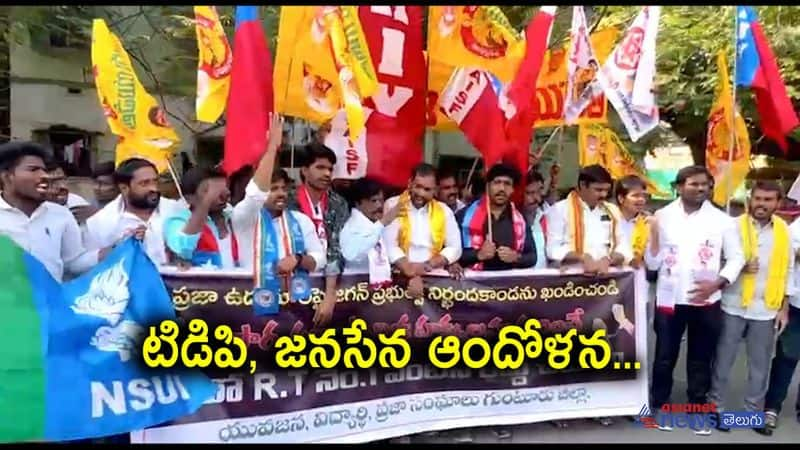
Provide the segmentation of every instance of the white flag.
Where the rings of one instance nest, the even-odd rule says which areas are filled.
[[[600,66],[590,43],[583,6],[574,6],[570,36],[571,41],[567,65],[568,71],[568,83],[564,109],[564,117],[567,125],[574,125],[580,115],[591,102],[594,97],[602,93],[602,88],[597,76]]]
[[[361,133],[356,142],[351,145],[349,138],[349,128],[347,122],[345,110],[341,109],[334,117],[331,121],[331,128],[324,140],[324,145],[331,149],[336,155],[336,162],[333,172],[333,179],[356,179],[365,177],[367,172],[367,154],[366,143],[368,132]],[[369,118],[372,112],[370,108],[364,107],[365,123]]]
[[[618,113],[627,130],[630,137],[634,142],[656,127],[659,122],[659,113],[653,90],[655,70],[655,54],[660,12],[660,6],[646,6],[635,19],[620,42],[606,61],[600,79],[606,96]]]

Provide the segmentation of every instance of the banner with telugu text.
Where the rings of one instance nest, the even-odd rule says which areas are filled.
[[[428,431],[466,427],[538,422],[559,419],[636,414],[647,401],[646,360],[646,327],[644,302],[638,300],[634,272],[617,272],[595,279],[576,274],[559,274],[554,270],[517,270],[497,273],[470,273],[459,283],[448,278],[428,277],[425,299],[412,300],[399,285],[370,292],[366,275],[342,275],[338,302],[330,328],[340,328],[360,317],[369,325],[364,334],[389,333],[400,327],[405,328],[415,357],[402,369],[310,369],[278,369],[266,362],[275,356],[274,344],[279,336],[307,334],[312,326],[312,305],[322,300],[322,278],[314,278],[315,289],[307,304],[283,304],[279,315],[256,317],[252,314],[251,279],[246,275],[163,273],[179,315],[186,320],[203,318],[211,330],[224,323],[248,343],[248,357],[259,360],[255,374],[207,371],[218,384],[218,394],[198,412],[171,423],[132,434],[132,443],[284,443],[325,442],[359,443]],[[574,330],[588,336],[601,327],[607,330],[612,362],[642,361],[643,367],[638,370],[580,369],[575,346],[569,353],[572,361],[566,369],[556,370],[538,360],[526,362],[517,370],[471,369],[462,365],[447,369],[435,368],[415,343],[436,335],[485,336],[488,340],[507,324],[523,324],[529,317],[540,320],[542,337]]]

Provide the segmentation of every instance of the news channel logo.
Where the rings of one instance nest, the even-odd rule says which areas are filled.
[[[673,408],[661,408],[656,415],[644,404],[636,419],[636,423],[645,428],[653,429],[666,428],[688,428],[694,430],[717,428],[720,423],[722,428],[732,429],[763,428],[765,424],[765,414],[761,412],[739,411],[725,411],[717,413],[714,407],[712,412],[705,408],[706,413],[701,409],[684,408],[677,411]]]

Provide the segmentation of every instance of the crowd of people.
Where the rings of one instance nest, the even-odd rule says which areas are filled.
[[[0,146],[0,231],[44,264],[56,280],[66,280],[90,270],[120,242],[134,235],[154,263],[189,268],[252,270],[255,275],[254,303],[289,288],[292,296],[309,296],[308,275],[316,273],[325,278],[325,299],[316,307],[314,322],[321,327],[329,322],[336,306],[337,276],[345,270],[368,273],[371,286],[394,282],[404,284],[413,297],[424,295],[426,274],[441,268],[458,280],[466,271],[576,266],[589,276],[606,274],[612,267],[632,266],[646,293],[648,281],[655,284],[653,323],[657,344],[652,368],[650,409],[655,412],[672,398],[673,374],[684,335],[688,329],[687,351],[688,403],[712,403],[725,410],[729,378],[741,340],[746,342],[748,374],[744,404],[747,411],[766,411],[767,425],[756,432],[771,435],[800,355],[800,293],[795,285],[795,263],[800,247],[800,221],[789,224],[775,214],[784,194],[779,183],[757,180],[751,189],[746,212],[735,219],[709,201],[714,179],[704,166],[690,166],[680,170],[674,183],[678,198],[652,214],[646,211],[648,196],[645,181],[633,175],[615,181],[599,164],[581,168],[574,188],[562,200],[535,167],[525,175],[503,162],[488,168],[484,177],[462,194],[455,177],[423,162],[413,169],[406,189],[397,195],[373,179],[362,178],[339,190],[333,188],[334,152],[318,142],[306,146],[296,186],[285,170],[274,167],[281,141],[282,118],[274,116],[266,150],[241,194],[232,193],[230,179],[214,168],[193,167],[181,177],[181,199],[164,197],[162,181],[153,163],[134,157],[117,165],[99,164],[95,176],[95,197],[91,203],[68,191],[61,166],[51,164],[48,150],[32,142],[11,142]],[[800,422],[800,397],[796,405]]]

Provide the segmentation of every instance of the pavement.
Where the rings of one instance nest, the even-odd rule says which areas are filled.
[[[800,424],[795,417],[796,413],[794,406],[800,382],[800,375],[796,371],[778,423],[778,427],[770,437],[760,435],[749,429],[734,429],[729,432],[721,432],[714,429],[709,436],[698,436],[690,429],[675,429],[669,432],[656,429],[647,429],[625,417],[615,417],[613,425],[603,426],[594,420],[584,419],[569,420],[567,428],[556,428],[551,422],[509,426],[505,427],[513,433],[510,438],[500,439],[493,432],[493,427],[451,430],[434,434],[423,434],[411,436],[410,443],[465,443],[457,438],[471,435],[473,443],[701,443],[797,443],[800,436]],[[743,411],[743,398],[747,374],[745,348],[742,344],[730,381],[730,388],[726,402],[728,411]],[[681,355],[674,371],[673,403],[685,403],[687,382],[685,365],[686,341],[682,343]],[[650,326],[649,340],[650,360],[652,360],[655,337]]]

